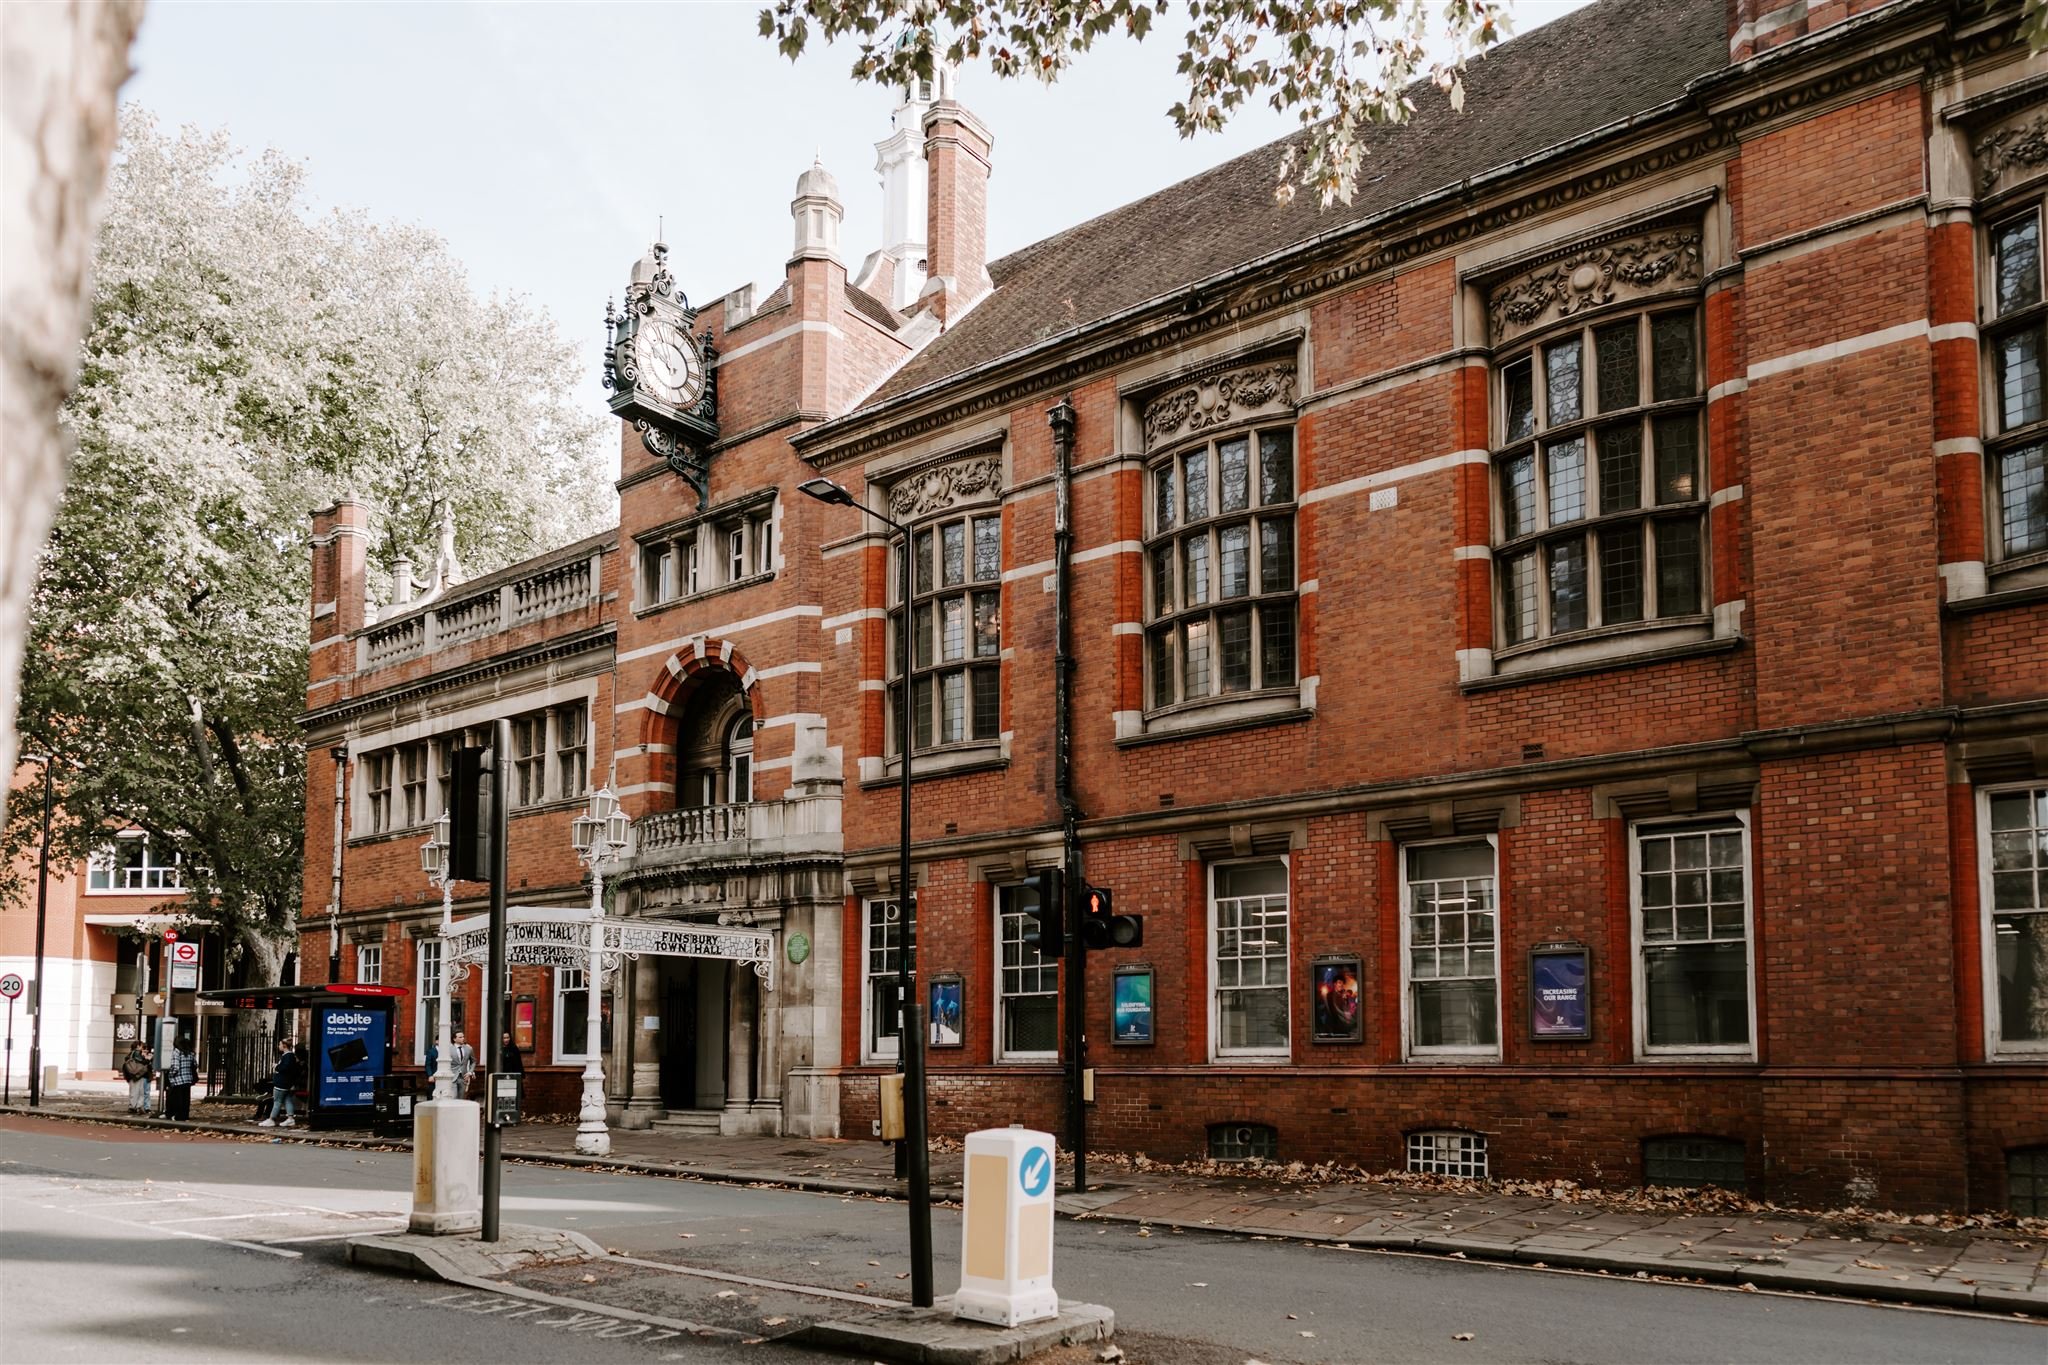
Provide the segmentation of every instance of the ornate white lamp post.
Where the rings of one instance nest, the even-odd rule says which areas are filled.
[[[454,1076],[451,1061],[452,1048],[450,1018],[451,977],[452,879],[449,875],[451,844],[451,817],[444,812],[435,823],[433,836],[421,846],[421,867],[431,882],[440,888],[442,898],[440,974],[440,996],[437,1009],[436,1068],[433,1078],[433,1098],[439,1101],[461,1098],[454,1091]]]
[[[586,1052],[576,1150],[583,1155],[609,1155],[610,1144],[601,1052],[604,918],[602,895],[602,863],[615,858],[629,845],[630,822],[607,785],[591,795],[588,813],[572,821],[572,841],[579,857],[590,870],[592,893],[588,966],[585,980],[587,1005]]]

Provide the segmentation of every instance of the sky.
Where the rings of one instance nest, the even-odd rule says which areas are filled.
[[[601,405],[602,310],[661,225],[679,286],[701,303],[749,281],[779,282],[793,239],[788,207],[797,178],[817,156],[838,180],[845,206],[841,253],[851,272],[882,242],[874,143],[888,135],[894,94],[850,78],[854,47],[820,40],[794,65],[757,34],[758,1],[661,4],[209,4],[156,0],[148,8],[123,98],[147,106],[165,125],[222,128],[249,153],[271,146],[306,164],[312,200],[429,228],[445,238],[480,292],[519,292],[552,316],[587,359],[591,403]],[[1292,132],[1293,119],[1262,108],[1241,112],[1225,133],[1181,140],[1164,112],[1182,95],[1174,70],[1180,31],[1169,19],[1143,44],[1106,39],[1052,87],[964,71],[958,96],[994,133],[989,227],[991,260]],[[1513,11],[1521,33],[1585,0],[1519,0]]]

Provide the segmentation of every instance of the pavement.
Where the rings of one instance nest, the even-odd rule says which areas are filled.
[[[1291,1179],[1277,1169],[1197,1173],[1091,1155],[1091,1189],[1057,1199],[1062,1216],[1165,1230],[1412,1252],[1659,1280],[1703,1282],[2048,1318],[2048,1238],[2032,1228],[1953,1227],[1954,1220],[1892,1221],[1857,1211],[1818,1213],[1781,1210],[1714,1198],[1663,1204],[1621,1194],[1556,1198],[1482,1185],[1450,1186],[1399,1179]],[[891,1150],[880,1142],[613,1131],[610,1156],[588,1157],[574,1153],[574,1124],[533,1123],[507,1129],[503,1146],[508,1157],[547,1164],[888,1198],[902,1197]],[[249,1107],[197,1104],[189,1125],[127,1116],[121,1097],[62,1086],[41,1108],[49,1116],[333,1144],[402,1148],[406,1141],[360,1134],[259,1128],[246,1121]],[[933,1197],[957,1200],[962,1170],[959,1151],[933,1149]]]

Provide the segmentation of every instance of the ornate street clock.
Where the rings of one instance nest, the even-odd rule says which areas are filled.
[[[604,384],[612,393],[610,411],[634,424],[649,452],[662,459],[697,491],[701,507],[708,495],[710,452],[717,438],[715,347],[710,331],[692,334],[696,313],[666,267],[666,243],[655,242],[649,255],[636,262],[621,311],[607,303]]]

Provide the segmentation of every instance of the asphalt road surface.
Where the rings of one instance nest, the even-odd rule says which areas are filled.
[[[410,1183],[409,1155],[0,1118],[0,1362],[85,1361],[624,1361],[742,1359],[776,1362],[821,1358],[743,1334],[782,1300],[739,1279],[677,1273],[668,1266],[813,1285],[849,1294],[907,1298],[904,1206],[882,1201],[515,1164],[505,1168],[504,1220],[575,1229],[632,1260],[521,1276],[522,1288],[577,1301],[515,1300],[348,1268],[340,1251],[347,1235],[401,1225]],[[1058,1228],[1055,1278],[1064,1296],[1108,1303],[1118,1314],[1118,1342],[1134,1362],[1240,1365],[1244,1362],[2024,1362],[2048,1362],[2048,1328],[2035,1322],[1315,1247],[1282,1241],[1063,1221]],[[942,1294],[957,1283],[958,1215],[935,1211],[936,1282]],[[666,1332],[632,1320],[630,1311],[712,1325],[717,1335]]]

